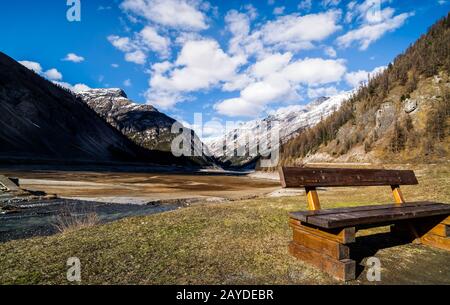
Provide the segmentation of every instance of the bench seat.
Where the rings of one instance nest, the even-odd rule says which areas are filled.
[[[328,229],[332,229],[350,227],[356,227],[366,225],[373,225],[411,219],[444,215],[450,215],[450,204],[430,202],[412,202],[399,205],[397,204],[377,205],[352,207],[323,210],[294,212],[290,213],[290,217],[301,222],[321,228]]]
[[[404,197],[400,188],[401,185],[417,185],[418,181],[413,171],[408,170],[316,168],[300,167],[280,167],[280,180],[283,188],[293,188],[304,187],[309,210],[290,213],[289,225],[292,230],[292,240],[289,245],[289,253],[295,257],[311,264],[340,280],[348,281],[356,279],[356,262],[351,252],[358,247],[358,239],[355,234],[360,230],[376,227],[390,226],[390,234],[399,242],[412,242],[450,251],[450,204],[424,201],[418,202],[407,202]],[[354,187],[357,186],[390,186],[395,204],[373,205],[341,208],[322,210],[319,198],[318,190],[322,187]]]

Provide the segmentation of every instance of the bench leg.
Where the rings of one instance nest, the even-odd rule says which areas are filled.
[[[309,263],[315,266],[339,280],[349,281],[355,279],[356,275],[356,265],[355,261],[350,259],[350,249],[345,243],[353,242],[355,239],[355,228],[349,228],[337,231],[324,231],[319,229],[306,226],[295,220],[291,219],[290,224],[293,231],[293,240],[289,246],[289,253],[297,258]]]
[[[420,223],[418,225],[419,229],[421,232],[420,242],[425,245],[438,248],[445,250],[450,251],[450,239],[449,235],[450,231],[450,215],[444,219],[440,219],[428,222]]]
[[[444,217],[434,217],[425,219],[417,220],[408,224],[406,223],[400,223],[391,227],[391,232],[397,236],[407,238],[411,241],[438,248],[445,250],[450,251],[450,216]]]

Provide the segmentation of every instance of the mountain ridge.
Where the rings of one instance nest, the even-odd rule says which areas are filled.
[[[146,149],[167,152],[171,152],[171,146],[174,139],[180,135],[176,133],[172,133],[172,127],[176,120],[159,111],[152,105],[136,103],[129,99],[123,89],[117,88],[98,88],[77,92],[77,96],[81,98],[89,107],[125,136],[136,144]],[[191,159],[201,165],[209,166],[214,164],[214,160],[206,156],[192,156]],[[195,146],[200,140],[193,130],[187,128],[192,137],[191,144],[191,151],[202,148]],[[187,139],[184,143],[189,143]]]
[[[336,111],[344,101],[351,97],[354,91],[348,91],[329,97],[320,97],[305,105],[293,105],[279,109],[265,118],[248,121],[243,123],[236,129],[218,138],[206,142],[210,152],[222,162],[236,166],[244,166],[248,163],[251,163],[260,156],[239,156],[229,157],[234,149],[238,149],[240,141],[250,137],[256,137],[257,142],[261,139],[269,134],[269,130],[261,134],[257,134],[259,127],[264,124],[270,125],[274,122],[278,122],[280,129],[280,138],[281,144],[287,141],[297,133],[316,124],[321,120]],[[226,151],[222,148],[227,144],[231,143],[235,146],[227,146]],[[246,144],[247,153],[249,148]],[[225,152],[225,154],[220,153]]]
[[[185,158],[176,158],[168,153],[146,150],[136,145],[107,123],[69,90],[63,88],[47,80],[0,51],[0,162],[37,162],[75,163],[94,162],[98,163],[125,162],[168,165],[176,164],[185,165],[193,163]]]
[[[423,35],[403,53],[396,57],[384,71],[371,78],[368,83],[361,87],[349,101],[343,104],[337,112],[314,127],[302,133],[282,146],[280,165],[296,165],[308,162],[369,162],[373,163],[400,162],[424,162],[447,161],[450,148],[450,13],[430,27],[427,33]]]

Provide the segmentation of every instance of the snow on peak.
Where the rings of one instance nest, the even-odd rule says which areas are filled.
[[[268,118],[252,120],[239,125],[239,129],[217,138],[211,139],[206,142],[212,154],[217,157],[223,157],[223,150],[224,144],[231,147],[233,146],[228,143],[244,143],[239,140],[256,136],[258,138],[267,137],[270,131],[261,134],[257,132],[258,128],[264,123],[279,122],[280,138],[283,143],[288,140],[301,130],[315,125],[334,112],[339,109],[343,102],[351,97],[354,92],[349,91],[330,97],[322,97],[317,99],[306,105],[293,105],[277,109],[277,110],[270,112]]]
[[[95,97],[113,97],[120,98],[120,97],[124,98],[128,98],[126,94],[123,89],[117,88],[100,88],[96,89],[91,89],[78,92],[78,95],[84,96]]]

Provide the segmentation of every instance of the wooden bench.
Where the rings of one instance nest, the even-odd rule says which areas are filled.
[[[280,172],[281,185],[285,188],[292,188],[305,187],[309,211],[291,212],[289,223],[293,231],[293,240],[289,246],[289,251],[292,255],[317,267],[338,279],[346,281],[356,279],[356,262],[351,258],[349,245],[356,241],[355,235],[358,230],[375,227],[391,225],[391,233],[401,238],[450,251],[449,227],[450,223],[450,204],[427,202],[406,202],[400,189],[400,185],[416,185],[418,182],[413,171],[404,170],[348,169],[326,168],[315,168],[281,167]],[[391,204],[351,207],[321,210],[317,187],[356,187],[358,186],[390,186],[396,203]]]

